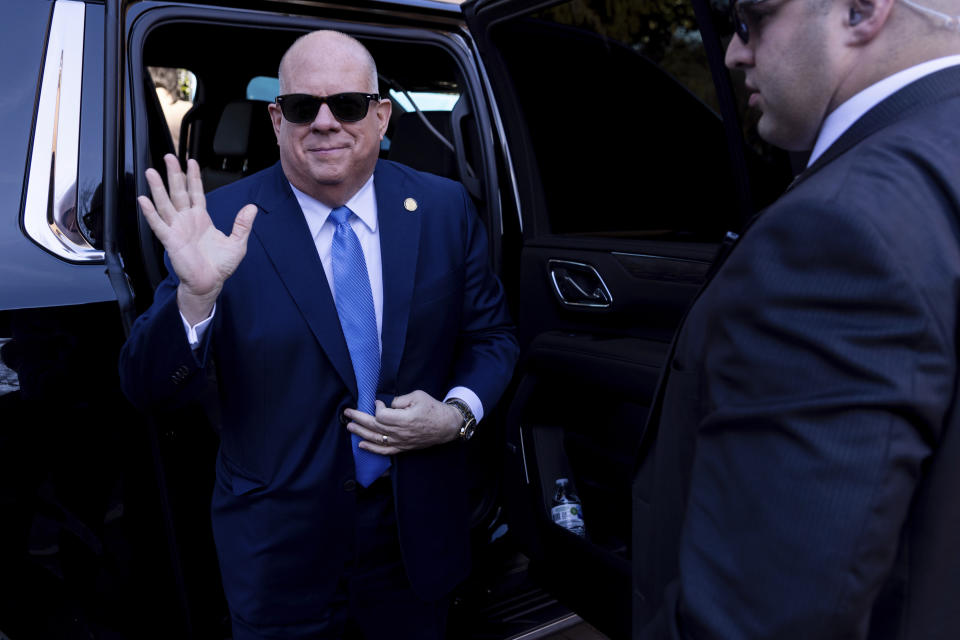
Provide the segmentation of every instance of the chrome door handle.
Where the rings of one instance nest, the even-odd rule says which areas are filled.
[[[612,295],[602,278],[593,266],[584,263],[555,259],[549,259],[548,264],[548,273],[555,293],[563,305],[573,307],[609,308],[612,303]]]

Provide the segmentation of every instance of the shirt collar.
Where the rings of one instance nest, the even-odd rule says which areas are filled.
[[[960,54],[935,59],[913,66],[887,77],[856,94],[835,109],[825,119],[810,157],[807,166],[811,166],[831,145],[865,113],[895,92],[918,79],[947,67],[960,64]]]
[[[371,233],[377,233],[377,210],[372,174],[361,188],[347,201],[346,206],[361,220]],[[299,190],[291,184],[291,188],[302,210],[311,233],[311,237],[316,239],[321,229],[324,225],[332,209],[315,198]]]

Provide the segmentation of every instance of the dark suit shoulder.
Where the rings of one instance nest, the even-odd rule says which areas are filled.
[[[960,200],[960,191],[954,178],[960,170],[960,156],[955,152],[960,146],[960,131],[953,124],[956,112],[960,107],[960,97],[919,106],[878,130],[816,173],[795,191],[813,190],[837,200],[852,199],[871,205],[876,203],[879,210],[890,210],[895,206],[912,202],[933,192],[944,198],[945,205],[956,209]]]
[[[960,188],[954,176],[960,175],[960,132],[954,127],[931,127],[930,122],[946,117],[944,105],[932,105],[877,132],[806,180],[763,213],[757,226],[776,235],[778,229],[789,234],[790,239],[803,241],[789,243],[792,248],[823,253],[834,249],[838,255],[833,259],[849,263],[866,260],[864,242],[872,244],[875,257],[896,266],[910,284],[931,301],[949,292],[960,269]],[[959,109],[957,101],[947,101]]]

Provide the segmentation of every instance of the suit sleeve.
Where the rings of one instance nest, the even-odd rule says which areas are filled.
[[[177,303],[176,296],[179,281],[165,256],[165,261],[169,275],[156,289],[153,302],[149,309],[137,319],[126,342],[121,350],[119,362],[121,388],[129,400],[142,411],[159,408],[172,409],[197,398],[206,390],[207,380],[204,373],[209,356],[212,326],[208,330],[195,352],[189,344]]]
[[[664,606],[640,638],[734,639],[739,638],[861,638],[867,635],[871,606],[894,562],[901,532],[922,467],[938,438],[955,379],[954,315],[920,286],[895,238],[880,231],[867,210],[838,210],[834,204],[807,201],[776,210],[776,217],[759,219],[712,284],[709,328],[703,362],[705,416],[698,428],[679,555],[679,578],[668,588]]]
[[[469,196],[461,184],[457,186],[462,199],[465,218],[462,236],[465,259],[464,293],[462,305],[462,321],[453,374],[448,387],[463,386],[473,391],[481,401],[486,412],[495,406],[510,380],[519,354],[519,350],[508,311],[502,285],[491,269],[489,262],[489,250],[486,233]]]

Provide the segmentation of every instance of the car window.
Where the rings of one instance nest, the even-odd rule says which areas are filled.
[[[104,144],[103,125],[103,50],[101,44],[104,39],[103,6],[88,5],[85,23],[83,76],[81,106],[81,119],[78,173],[77,222],[80,231],[91,245],[99,249],[103,249],[102,226],[103,201],[102,184],[103,149]]]
[[[279,93],[279,79],[276,77],[260,76],[256,76],[249,81],[246,88],[246,99],[273,102],[275,98]]]
[[[10,341],[10,337],[0,337],[0,397],[8,393],[19,390],[19,380],[17,374],[7,364],[5,360],[5,351],[10,352],[5,347]]]
[[[163,172],[164,154],[175,153],[183,163],[190,157],[198,162],[205,191],[209,192],[274,165],[279,159],[279,151],[268,108],[279,91],[276,71],[283,53],[303,31],[253,23],[218,22],[205,15],[203,20],[169,19],[180,11],[172,8],[165,12],[151,14],[156,23],[142,22],[132,37],[130,64],[136,181],[142,181],[142,167],[153,166]],[[376,59],[381,77],[379,92],[386,96],[392,87],[409,92],[424,110],[421,114],[408,112],[397,102],[381,147],[380,157],[466,183],[471,195],[481,201],[485,178],[477,168],[483,167],[477,122],[464,82],[463,67],[454,48],[431,32],[423,31],[424,41],[387,37],[360,37]],[[194,92],[178,96],[178,102],[192,105],[183,118],[176,142],[155,87],[161,84],[156,70],[176,70],[178,81],[164,80],[176,88],[183,84],[184,69],[189,71]],[[138,245],[144,255],[145,279],[154,287],[164,275],[160,248],[149,233],[141,233]],[[257,42],[255,49],[242,44],[252,40]],[[131,216],[130,223],[141,224]],[[481,207],[482,217],[489,212]]]
[[[182,121],[187,112],[193,107],[197,86],[197,79],[195,74],[187,69],[180,68],[149,66],[148,70],[155,87],[156,93],[172,138],[174,148],[178,148]]]
[[[553,234],[716,241],[733,225],[737,199],[714,85],[692,6],[682,3],[612,3],[605,0],[575,0],[492,26],[490,34],[507,67],[536,156],[547,212],[547,225]]]
[[[398,91],[390,88],[389,94],[392,100],[406,112],[414,111],[417,107],[422,111],[451,111],[460,97],[460,93],[412,91]]]

